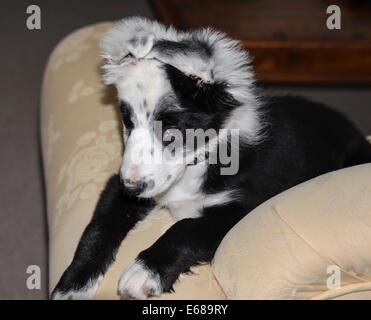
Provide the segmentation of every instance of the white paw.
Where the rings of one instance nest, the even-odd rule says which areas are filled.
[[[121,276],[118,285],[118,292],[121,297],[124,298],[145,299],[150,296],[158,296],[162,293],[162,289],[159,275],[152,272],[144,266],[142,262],[135,259],[124,271]]]
[[[103,276],[101,276],[96,279],[92,281],[91,281],[84,287],[78,290],[70,290],[66,292],[64,292],[56,290],[53,294],[51,298],[53,300],[89,300],[93,299],[99,286],[99,285],[103,278]]]
[[[142,58],[146,56],[151,50],[153,46],[155,39],[155,35],[152,33],[148,33],[148,32],[144,30],[142,31],[136,32],[135,36],[129,39],[127,44],[127,48],[132,55],[137,58]]]
[[[152,31],[153,27],[151,23],[149,23],[142,19],[137,19],[126,19],[107,32],[102,39],[101,44],[103,51],[103,57],[116,64],[121,64],[129,53],[137,59],[144,58],[152,50],[156,36]]]

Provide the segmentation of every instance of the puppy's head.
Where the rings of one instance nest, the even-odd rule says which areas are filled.
[[[233,114],[251,97],[242,90],[248,90],[251,74],[246,75],[247,68],[238,84],[234,84],[238,76],[232,72],[229,77],[226,69],[230,63],[225,61],[221,67],[223,50],[219,48],[224,46],[225,55],[230,51],[228,59],[236,58],[231,53],[238,52],[240,60],[246,58],[243,52],[235,48],[231,40],[226,41],[222,35],[205,30],[194,33],[178,33],[173,29],[167,29],[162,25],[139,18],[125,19],[117,26],[109,31],[102,40],[103,55],[108,63],[103,67],[105,84],[114,84],[117,89],[124,130],[125,149],[120,170],[121,179],[126,189],[141,197],[152,197],[164,192],[183,175],[188,165],[194,164],[195,155],[202,146],[202,141],[194,137],[194,132],[208,133],[204,144],[217,137],[219,129],[237,126],[238,118]],[[240,72],[245,65],[235,59],[234,64],[240,64]],[[255,113],[251,112],[251,119],[255,120]],[[193,142],[188,140],[192,131]],[[255,126],[254,120],[249,122]]]

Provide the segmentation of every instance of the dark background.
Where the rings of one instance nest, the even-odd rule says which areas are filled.
[[[126,16],[139,15],[154,18],[155,14],[150,3],[145,0],[93,0],[37,1],[7,0],[1,2],[0,23],[0,64],[1,68],[0,79],[1,96],[0,113],[0,259],[0,299],[47,299],[47,227],[44,197],[42,167],[39,143],[38,121],[40,100],[40,92],[43,72],[48,56],[54,47],[62,38],[75,29],[97,22],[117,20]],[[261,83],[269,92],[301,94],[326,103],[348,114],[351,118],[365,134],[371,134],[371,94],[370,85],[277,85]],[[29,265],[39,265],[42,272],[42,290],[28,290],[26,286],[26,270]],[[32,4],[40,5],[41,11],[41,30],[27,30],[26,25],[26,7]]]

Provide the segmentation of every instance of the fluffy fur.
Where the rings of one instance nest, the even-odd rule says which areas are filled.
[[[170,291],[179,275],[198,263],[211,261],[220,242],[228,231],[243,217],[260,204],[275,195],[302,182],[330,171],[371,161],[371,147],[349,120],[343,115],[320,104],[298,97],[257,97],[248,55],[237,42],[214,30],[204,29],[191,32],[182,32],[142,18],[131,18],[124,20],[106,34],[102,41],[103,57],[108,61],[103,70],[105,83],[116,85],[123,120],[125,149],[120,173],[111,178],[101,196],[91,221],[84,231],[72,262],[61,278],[52,295],[56,299],[91,298],[101,278],[114,259],[117,249],[129,230],[157,205],[167,207],[177,222],[149,248],[139,254],[123,273],[119,281],[118,292],[121,296],[141,299]],[[172,142],[159,137],[171,136],[172,128],[184,133],[188,129],[216,130],[219,134],[198,149],[207,149],[206,157],[200,158],[179,145],[172,152],[164,148]],[[224,164],[210,162],[211,156],[215,156],[223,143],[227,145],[229,152],[239,159],[239,170],[235,175],[221,174]],[[239,148],[231,144],[231,137],[220,129],[239,129]],[[178,163],[173,155],[179,149],[193,161]],[[158,163],[144,161],[159,154],[164,158]],[[162,124],[159,134],[151,130],[157,121]]]

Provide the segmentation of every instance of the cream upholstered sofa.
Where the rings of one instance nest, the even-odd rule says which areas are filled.
[[[227,235],[218,249],[212,265],[204,265],[193,268],[194,275],[181,275],[175,286],[175,293],[162,295],[159,299],[278,299],[371,298],[371,163],[329,173],[295,187],[275,197],[258,207],[235,226]],[[49,260],[50,291],[54,288],[61,274],[71,261],[79,239],[92,214],[99,195],[106,181],[111,174],[118,172],[122,153],[121,126],[114,89],[102,85],[100,74],[101,59],[99,55],[98,43],[104,31],[113,24],[101,23],[78,30],[61,41],[50,56],[45,73],[42,94],[41,126],[43,155],[47,192],[47,204],[50,247]],[[97,292],[95,299],[118,299],[116,292],[117,282],[122,271],[136,256],[139,252],[149,246],[174,223],[167,211],[157,209],[145,220],[139,223],[123,242],[117,255],[116,262],[110,267]]]

